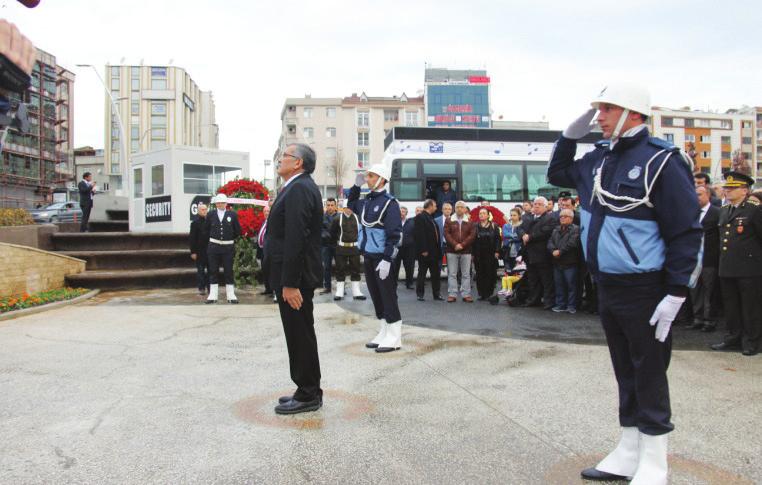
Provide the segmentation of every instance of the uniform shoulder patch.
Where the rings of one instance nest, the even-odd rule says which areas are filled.
[[[758,206],[760,205],[758,201],[756,199],[748,198],[745,202],[753,205]]]
[[[595,146],[598,148],[608,148],[610,145],[610,140],[601,140],[597,142],[596,141]]]
[[[679,151],[679,148],[673,144],[663,139],[656,137],[648,137],[648,143],[661,149],[664,149],[668,151]]]

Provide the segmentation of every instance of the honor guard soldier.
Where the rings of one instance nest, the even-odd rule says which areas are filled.
[[[346,203],[355,214],[359,214],[359,247],[364,257],[364,266],[367,285],[380,326],[378,334],[365,346],[381,353],[390,352],[401,348],[401,317],[396,295],[396,279],[390,275],[393,262],[397,255],[402,228],[399,205],[395,198],[388,193],[387,187],[390,176],[390,168],[383,164],[373,164],[365,176],[358,174],[354,185],[351,189]],[[360,198],[360,186],[366,181],[371,191],[362,201]]]
[[[724,174],[723,190],[728,203],[721,208],[719,221],[720,243],[719,275],[727,328],[727,333],[723,342],[710,346],[715,350],[742,350],[743,355],[752,356],[758,354],[762,332],[762,303],[760,296],[762,285],[762,208],[754,198],[750,198],[749,194],[754,181],[750,176],[737,172],[731,171]]]
[[[227,303],[237,304],[238,300],[234,292],[234,280],[233,263],[235,251],[235,240],[241,235],[241,228],[236,213],[231,210],[226,210],[228,200],[226,194],[218,194],[212,198],[212,203],[217,207],[207,215],[206,221],[209,237],[209,244],[207,252],[209,261],[209,277],[210,289],[206,304],[216,303],[219,289],[218,280],[219,264],[223,263]]]
[[[331,223],[329,230],[332,242],[335,246],[335,255],[336,269],[335,273],[336,281],[336,291],[333,299],[337,301],[343,299],[345,291],[346,277],[350,277],[352,296],[354,300],[365,300],[366,298],[362,293],[360,285],[362,269],[358,244],[359,219],[347,206],[338,210],[338,214]]]
[[[590,271],[599,287],[599,311],[619,389],[619,420],[623,430],[618,446],[597,465],[582,472],[582,478],[594,480],[624,480],[631,476],[633,485],[667,484],[667,434],[673,429],[666,371],[671,357],[671,325],[687,295],[689,283],[696,272],[702,234],[698,203],[694,191],[691,162],[669,143],[650,136],[645,122],[651,112],[649,92],[639,87],[624,84],[605,88],[591,104],[592,108],[568,127],[556,143],[548,169],[548,179],[553,185],[576,188],[580,197],[581,240]],[[595,113],[605,140],[596,143],[595,149],[575,160],[578,140],[590,132]]]

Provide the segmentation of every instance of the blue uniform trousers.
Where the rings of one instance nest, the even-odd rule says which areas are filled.
[[[664,343],[655,340],[655,327],[650,325],[649,321],[658,304],[666,294],[666,290],[662,285],[620,286],[599,284],[599,311],[619,389],[619,413],[620,425],[624,427],[638,427],[640,432],[650,435],[660,435],[672,431],[674,427],[670,422],[671,414],[668,383],[666,373],[671,357],[671,332]]]

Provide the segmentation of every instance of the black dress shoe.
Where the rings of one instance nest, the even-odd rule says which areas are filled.
[[[321,296],[322,295],[331,293],[331,289],[329,288],[323,288],[320,292]]]
[[[754,349],[745,349],[742,351],[742,355],[747,356],[752,356],[757,355],[758,351]]]
[[[364,295],[361,295],[357,296],[353,296],[353,300],[362,300],[362,301],[366,300],[367,297]]]
[[[444,298],[442,296],[438,295],[437,295],[433,297],[433,300],[440,301],[444,301]]]
[[[279,397],[278,400],[279,404],[284,404],[292,400],[293,398],[293,396],[281,396],[283,397]]]
[[[217,300],[207,300],[209,299],[205,300],[205,304],[212,304],[217,302]]]
[[[274,408],[276,414],[285,414],[283,415],[296,414],[306,412],[317,411],[322,405],[320,398],[305,402],[294,400],[293,398],[285,403],[280,404]]]
[[[629,477],[622,476],[601,471],[592,467],[582,471],[581,476],[583,479],[597,481],[627,481]]]
[[[227,300],[229,304],[238,304],[239,302],[239,300],[237,299],[232,299],[234,300],[228,299],[230,300]]]
[[[741,350],[740,344],[732,344],[724,342],[716,344],[710,345],[710,349],[717,351],[734,351]]]
[[[417,299],[419,301],[425,301],[425,298],[422,296],[418,296]]]

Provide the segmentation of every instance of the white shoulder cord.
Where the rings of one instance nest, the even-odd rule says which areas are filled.
[[[626,212],[634,209],[644,204],[653,209],[653,205],[650,200],[650,194],[660,174],[671,156],[673,152],[671,152],[665,157],[655,175],[649,185],[648,178],[651,163],[660,155],[667,150],[663,149],[652,156],[645,166],[644,180],[645,196],[639,199],[627,196],[620,196],[611,193],[602,188],[602,175],[605,162],[605,157],[594,178],[593,195],[598,201],[600,205],[608,208],[615,212]],[[622,206],[615,205],[606,201],[606,198],[616,201],[630,202]]]
[[[361,215],[361,219],[363,226],[368,227],[373,226],[377,224],[383,227],[385,225],[381,221],[390,203],[393,199],[388,199],[380,212],[378,219],[372,223],[368,223],[365,218],[365,212],[367,205],[367,203],[363,205],[363,210]]]

